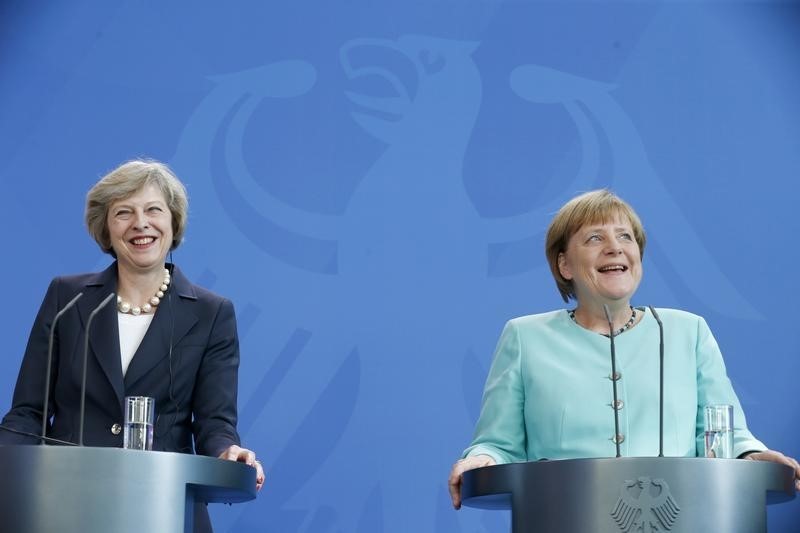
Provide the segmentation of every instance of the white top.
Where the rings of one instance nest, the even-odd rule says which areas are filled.
[[[122,368],[123,377],[125,375],[132,359],[145,335],[155,314],[147,314],[135,315],[118,312],[119,337]]]

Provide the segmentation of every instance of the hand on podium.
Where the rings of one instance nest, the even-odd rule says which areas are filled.
[[[263,468],[260,462],[256,458],[255,452],[235,445],[232,445],[221,453],[218,458],[231,461],[242,462],[257,469],[256,484],[257,491],[262,489],[265,480],[265,476]]]
[[[795,487],[797,491],[800,491],[800,464],[794,458],[786,456],[780,452],[772,450],[767,450],[762,452],[752,452],[744,456],[743,459],[774,462],[790,466],[795,472]]]
[[[493,458],[487,455],[475,455],[457,461],[452,467],[448,482],[450,495],[452,500],[453,506],[457,511],[461,506],[461,496],[462,474],[467,471],[482,467],[495,465],[496,464]]]

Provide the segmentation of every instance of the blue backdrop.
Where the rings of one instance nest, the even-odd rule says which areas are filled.
[[[800,5],[792,2],[586,2],[462,1],[234,2],[32,2],[7,0],[0,5],[0,167],[6,244],[0,271],[6,280],[0,334],[5,342],[0,370],[0,410],[6,411],[30,326],[51,276],[102,269],[109,261],[86,234],[82,219],[85,192],[100,176],[124,160],[144,155],[169,162],[189,188],[191,212],[187,240],[173,258],[197,282],[233,299],[241,334],[240,428],[245,444],[258,451],[268,472],[267,486],[254,503],[212,509],[220,532],[507,532],[507,515],[450,508],[445,482],[450,466],[470,440],[494,343],[507,318],[563,307],[543,258],[543,231],[556,208],[577,192],[608,185],[636,207],[649,233],[643,282],[634,303],[679,307],[704,315],[718,338],[753,432],[773,448],[800,456],[797,401],[800,342],[794,301],[800,290],[797,205],[800,162]],[[769,510],[771,532],[799,532],[800,499]]]

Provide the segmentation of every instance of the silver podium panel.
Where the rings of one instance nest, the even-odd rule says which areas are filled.
[[[576,459],[507,464],[481,468],[464,473],[462,495],[464,505],[488,509],[512,509],[512,533],[611,533],[648,532],[695,533],[702,531],[715,531],[729,533],[766,533],[766,505],[790,500],[795,497],[794,473],[789,467],[773,463],[732,459],[680,458],[610,458],[606,459]]]
[[[195,502],[216,502],[235,503],[254,499],[256,494],[255,469],[244,464],[196,455],[110,448],[43,446],[0,446],[0,531],[18,533],[137,533],[148,532],[179,533],[192,530]]]

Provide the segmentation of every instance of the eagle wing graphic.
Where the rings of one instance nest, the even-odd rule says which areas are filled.
[[[651,505],[652,511],[666,530],[670,530],[677,519],[680,509],[676,502],[672,496],[666,480],[660,479],[654,479],[650,482],[660,489],[660,494],[652,500]]]
[[[638,485],[638,481],[634,480],[626,480],[623,484],[620,490],[620,496],[614,509],[611,513],[612,517],[622,531],[628,533],[633,526],[637,521],[642,511],[640,502],[630,494],[630,489]]]

